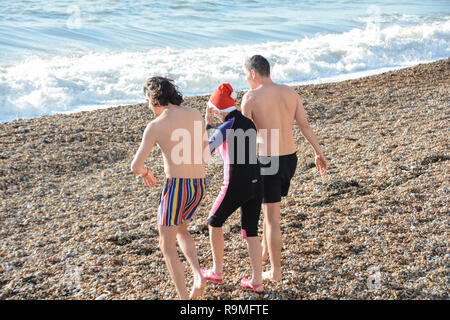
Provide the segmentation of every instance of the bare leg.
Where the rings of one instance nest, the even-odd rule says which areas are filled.
[[[244,239],[246,240],[252,269],[252,277],[251,282],[256,286],[262,283],[262,252],[261,243],[259,237],[248,237]]]
[[[198,259],[197,252],[194,240],[190,234],[187,228],[188,221],[177,227],[177,239],[181,249],[189,264],[192,270],[194,278],[194,282],[191,291],[190,295],[190,299],[194,299],[202,295],[205,289],[206,283],[202,275]]]
[[[282,242],[280,224],[280,202],[275,203],[263,203],[264,218],[264,222],[266,227],[266,240],[268,245],[268,249],[270,260],[271,266],[271,270],[263,273],[263,278],[268,279],[274,281],[281,281],[282,277],[281,268],[281,252]]]
[[[189,297],[188,292],[186,286],[184,274],[184,269],[182,264],[178,256],[176,248],[176,240],[177,230],[175,226],[170,227],[164,226],[159,225],[160,241],[160,247],[162,251],[169,273],[172,279],[175,284],[179,299],[183,300],[187,300]]]
[[[266,221],[267,220],[263,219],[263,233],[261,245],[262,247],[262,262],[263,262],[267,261],[268,257],[268,247],[266,235],[266,229],[267,229],[266,225]],[[263,206],[263,210],[264,212],[264,208]]]
[[[213,257],[213,272],[217,274],[223,273],[223,266],[224,244],[224,240],[222,227],[215,227],[209,226],[210,240],[212,249]]]

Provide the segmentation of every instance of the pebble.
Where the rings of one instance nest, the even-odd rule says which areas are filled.
[[[449,109],[448,84],[450,77],[450,58],[432,63],[364,78],[334,83],[293,87],[301,94],[308,117],[329,161],[330,169],[326,182],[316,174],[311,148],[298,130],[294,130],[299,158],[299,163],[287,197],[282,203],[281,219],[283,243],[282,262],[285,270],[282,283],[265,282],[266,294],[261,298],[239,287],[241,277],[251,277],[246,242],[240,237],[240,214],[237,210],[228,220],[225,228],[224,285],[208,285],[204,299],[447,299],[448,230],[448,126],[444,124]],[[129,167],[151,115],[143,104],[0,123],[0,265],[5,266],[0,281],[0,299],[176,299],[176,291],[168,273],[159,245],[156,214],[164,173],[160,151],[154,150],[147,161],[159,182],[155,189],[146,188],[139,177],[135,178]],[[207,166],[208,190],[189,227],[196,242],[201,268],[211,267],[212,262],[206,218],[223,182],[222,163],[218,161]],[[203,111],[209,96],[187,97],[184,102]],[[381,282],[379,290],[367,288],[368,279]],[[188,286],[192,284],[192,273],[184,261]],[[240,105],[241,91],[236,102]]]
[[[105,300],[109,295],[109,293],[104,293],[99,296],[94,299],[96,300]]]

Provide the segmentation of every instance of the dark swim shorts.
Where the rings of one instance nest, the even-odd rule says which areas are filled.
[[[298,159],[296,153],[280,156],[262,156],[258,157],[261,164],[261,172],[264,186],[263,203],[273,203],[280,202],[282,197],[287,196],[289,189],[291,180],[295,173]],[[276,164],[278,159],[278,165]]]

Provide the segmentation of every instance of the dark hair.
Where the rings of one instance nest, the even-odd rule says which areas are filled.
[[[170,103],[175,105],[179,105],[183,102],[183,98],[177,87],[173,83],[172,79],[156,76],[150,78],[146,80],[143,90],[145,95],[148,90],[152,105],[166,106]]]
[[[254,55],[246,60],[245,65],[245,69],[246,67],[247,71],[251,71],[253,69],[259,74],[262,76],[266,77],[270,76],[270,65],[268,61],[263,56],[259,55]]]

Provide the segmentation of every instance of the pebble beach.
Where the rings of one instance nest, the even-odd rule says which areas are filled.
[[[313,151],[296,126],[295,131],[299,161],[288,196],[282,200],[281,211],[283,281],[277,283],[265,282],[265,294],[262,298],[240,288],[239,279],[252,275],[245,241],[241,239],[239,212],[235,212],[225,226],[225,254],[224,281],[223,285],[209,284],[202,299],[268,299],[272,300],[337,299],[450,299],[449,213],[450,193],[449,172],[450,58],[355,80],[294,87],[302,98],[310,123],[322,146],[329,165],[328,174],[324,179],[316,172]],[[153,171],[158,182],[155,188],[148,188],[130,171],[130,164],[141,140],[144,129],[153,116],[145,103],[84,112],[57,115],[0,123],[0,299],[177,299],[176,291],[167,270],[159,245],[156,217],[160,191],[164,178],[162,155],[157,147],[145,163]],[[196,242],[201,268],[209,268],[212,262],[206,218],[222,183],[222,163],[214,158],[207,168],[207,193],[188,227]],[[209,96],[187,97],[183,103],[204,112]],[[189,287],[192,283],[192,274],[180,250],[180,257],[184,263]],[[243,93],[236,99],[239,105]]]

